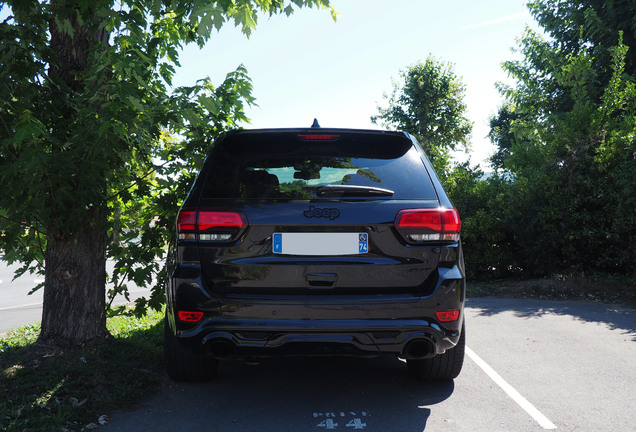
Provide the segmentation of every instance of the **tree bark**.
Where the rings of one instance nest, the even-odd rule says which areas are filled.
[[[49,237],[45,255],[45,280],[42,322],[39,343],[57,346],[73,346],[106,338],[109,334],[106,328],[105,305],[105,290],[106,272],[105,268],[107,235],[105,230],[100,222],[101,218],[97,211],[91,211],[70,237],[54,236]]]

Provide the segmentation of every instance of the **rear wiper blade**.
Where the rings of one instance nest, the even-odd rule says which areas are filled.
[[[325,185],[317,188],[317,195],[323,197],[325,196],[330,197],[340,197],[363,196],[392,196],[395,192],[392,190],[375,187],[352,185]]]

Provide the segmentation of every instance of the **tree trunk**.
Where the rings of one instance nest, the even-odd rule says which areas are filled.
[[[105,305],[105,292],[106,272],[105,268],[107,235],[102,225],[99,211],[88,212],[87,216],[70,236],[49,236],[45,257],[45,279],[42,322],[39,343],[57,346],[73,346],[106,338],[109,334],[106,328]]]
[[[72,346],[103,339],[108,336],[105,314],[106,252],[107,237],[105,226],[106,212],[100,209],[104,197],[96,195],[93,202],[76,202],[79,209],[89,208],[78,223],[73,222],[78,209],[67,209],[66,214],[59,214],[59,208],[50,216],[45,254],[45,278],[42,323],[39,343],[57,346]],[[90,51],[107,45],[108,34],[93,10],[82,6],[76,0],[51,0],[52,15],[49,27],[51,49],[53,53],[48,73],[54,81],[62,80],[69,87],[59,86],[60,100],[70,100],[75,96],[82,95],[88,85],[84,80],[84,73],[89,66]],[[68,173],[68,177],[58,187],[80,190],[83,186],[81,174],[84,165],[90,162],[90,146],[99,144],[95,142],[86,142],[86,152],[77,161],[77,171]],[[53,128],[60,142],[64,142],[72,132],[73,120],[76,113],[71,103],[58,115],[58,123]],[[69,24],[73,30],[60,28],[60,24]],[[102,190],[108,190],[104,184]],[[95,109],[100,108],[97,102]],[[73,216],[64,220],[69,215]]]

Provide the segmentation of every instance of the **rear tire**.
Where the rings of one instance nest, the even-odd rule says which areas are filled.
[[[217,359],[208,358],[202,354],[192,352],[189,348],[182,345],[173,333],[169,326],[167,318],[164,321],[164,350],[166,367],[168,375],[175,381],[209,381],[216,375],[219,363]]]
[[[465,326],[463,323],[459,340],[456,346],[442,354],[429,359],[423,359],[407,360],[407,366],[409,371],[412,376],[421,380],[430,381],[449,381],[455,379],[461,371],[463,365],[465,348]]]

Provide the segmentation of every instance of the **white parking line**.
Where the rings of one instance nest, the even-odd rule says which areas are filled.
[[[557,427],[535,407],[516,390],[509,384],[493,369],[473,351],[470,348],[466,347],[465,352],[491,379],[505,391],[507,395],[511,398],[535,420],[543,429],[556,429]]]

